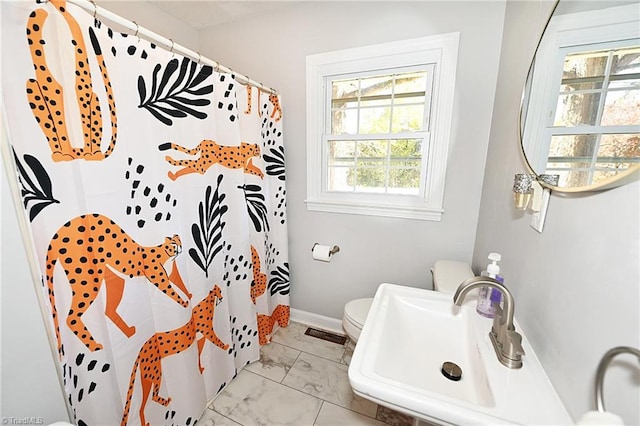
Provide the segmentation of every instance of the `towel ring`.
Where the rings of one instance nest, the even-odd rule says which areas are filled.
[[[595,393],[596,407],[599,412],[605,412],[603,393],[603,384],[606,371],[612,359],[616,356],[623,353],[634,355],[640,360],[640,350],[632,347],[620,346],[609,350],[602,358],[597,368],[596,377]]]

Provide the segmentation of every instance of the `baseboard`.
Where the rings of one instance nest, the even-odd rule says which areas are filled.
[[[291,307],[290,312],[292,321],[315,327],[328,331],[344,335],[345,333],[344,328],[343,330],[341,320],[292,308]]]

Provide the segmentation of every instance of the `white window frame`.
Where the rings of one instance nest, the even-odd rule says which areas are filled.
[[[450,33],[342,50],[307,56],[306,66],[307,124],[307,197],[306,202],[308,210],[316,211],[440,221],[444,211],[443,204],[447,157],[450,141],[459,37],[459,33]],[[328,191],[326,186],[327,154],[323,137],[327,124],[326,105],[331,103],[330,91],[325,83],[329,77],[378,71],[382,74],[389,69],[416,67],[435,63],[435,72],[433,78],[433,92],[430,104],[429,131],[413,133],[425,137],[422,156],[421,191],[419,195],[373,194],[334,192]]]
[[[545,31],[545,36],[537,51],[535,67],[530,88],[530,101],[525,112],[526,118],[523,136],[523,147],[531,167],[535,170],[546,170],[549,148],[553,133],[556,107],[562,81],[564,54],[578,50],[583,46],[587,50],[592,45],[610,44],[617,47],[636,44],[640,35],[640,26],[639,9],[637,5],[629,5],[609,8],[604,10],[591,11],[555,16]],[[592,130],[597,128],[591,125]]]

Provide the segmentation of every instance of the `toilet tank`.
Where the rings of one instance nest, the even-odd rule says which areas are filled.
[[[431,271],[433,278],[433,290],[453,294],[463,281],[474,276],[474,274],[470,267],[467,263],[459,261],[443,260],[436,261]]]

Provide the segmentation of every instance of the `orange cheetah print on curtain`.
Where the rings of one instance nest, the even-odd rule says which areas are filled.
[[[271,315],[257,314],[257,318],[259,342],[260,346],[268,344],[276,321],[281,327],[285,327],[289,324],[290,308],[288,305],[278,305]],[[267,286],[267,275],[261,272],[260,258],[258,253],[254,246],[251,246],[253,273],[253,279],[251,289],[251,298],[254,304],[256,304],[256,299],[265,293]]]
[[[140,380],[142,391],[141,401],[139,413],[141,426],[147,425],[144,412],[150,392],[154,401],[166,407],[171,402],[171,398],[164,398],[159,395],[160,388],[162,381],[162,358],[181,353],[190,347],[195,340],[196,332],[193,315],[188,323],[181,327],[172,331],[156,333],[144,343],[137,357],[132,370],[121,425],[127,425],[135,383],[136,373],[140,370]]]
[[[149,395],[151,391],[153,401],[166,407],[171,402],[171,398],[164,398],[159,395],[162,379],[162,359],[169,356],[178,354],[189,348],[195,342],[198,332],[204,336],[198,340],[198,367],[201,374],[204,370],[201,364],[200,356],[206,340],[210,341],[215,345],[224,350],[230,347],[218,338],[213,328],[214,324],[215,307],[222,299],[222,292],[218,285],[214,285],[208,296],[204,299],[193,309],[191,318],[185,325],[172,331],[156,333],[143,344],[135,361],[130,378],[126,401],[121,423],[122,426],[127,425],[135,383],[136,375],[139,370],[142,393],[139,413],[141,425],[147,425],[144,412]]]
[[[62,356],[62,346],[54,293],[54,268],[57,262],[63,267],[72,291],[72,301],[66,322],[68,327],[85,345],[91,352],[103,349],[103,345],[95,341],[92,335],[83,322],[82,316],[92,304],[97,297],[103,282],[107,291],[105,314],[124,334],[130,337],[135,333],[135,327],[129,326],[116,311],[124,293],[125,279],[117,274],[122,274],[132,278],[136,276],[144,276],[161,291],[185,308],[189,305],[189,301],[184,299],[176,292],[171,284],[171,277],[175,279],[178,273],[175,265],[171,276],[167,274],[163,264],[174,258],[181,252],[182,244],[178,235],[166,238],[162,244],[151,247],[142,246],[137,243],[121,228],[109,218],[98,214],[80,216],[64,224],[52,238],[46,255],[46,280],[59,352]],[[191,295],[180,278],[173,283],[190,299]]]
[[[268,344],[274,327],[277,322],[280,327],[284,327],[288,326],[290,317],[290,307],[287,305],[278,305],[270,316],[259,314],[257,319],[258,323],[259,344],[264,345]]]
[[[194,173],[204,174],[209,168],[215,164],[219,164],[224,167],[232,169],[243,169],[245,173],[256,175],[262,179],[264,175],[262,171],[252,163],[253,157],[260,157],[260,149],[258,144],[250,144],[243,141],[240,146],[226,146],[220,145],[212,140],[203,140],[195,148],[191,149],[170,142],[164,143],[159,146],[159,150],[163,151],[171,149],[190,155],[195,155],[200,153],[200,157],[196,159],[176,160],[169,156],[165,156],[165,160],[172,165],[185,167],[175,172],[168,172],[168,176],[171,180],[175,180],[179,177],[187,174]]]
[[[282,111],[279,100],[278,95],[274,94],[269,94],[269,100],[272,104],[273,108],[272,112],[270,116],[276,123],[282,119]],[[251,114],[252,108],[252,89],[251,85],[246,87],[247,95],[247,107],[243,114]],[[258,105],[260,105],[260,97],[262,90],[258,89]]]
[[[252,259],[253,275],[253,280],[251,286],[251,298],[253,303],[256,304],[256,299],[265,293],[267,286],[267,275],[260,272],[261,265],[260,264],[260,258],[258,253],[254,246],[251,246]]]
[[[229,344],[224,343],[216,334],[213,327],[214,322],[215,308],[223,299],[221,289],[216,284],[207,297],[200,302],[193,310],[193,316],[195,323],[196,330],[204,336],[197,341],[198,347],[198,361],[200,373],[204,373],[204,367],[202,367],[200,356],[207,340],[216,346],[224,350],[229,349]]]
[[[26,84],[27,95],[32,112],[50,146],[53,161],[68,161],[77,159],[92,160],[104,160],[114,151],[117,135],[117,126],[116,107],[110,80],[100,45],[92,28],[88,28],[91,42],[98,64],[108,99],[111,125],[111,140],[107,149],[103,154],[101,147],[103,133],[100,101],[93,89],[91,73],[85,43],[78,22],[66,11],[66,2],[59,0],[50,1],[63,16],[71,32],[75,58],[75,92],[81,118],[83,137],[83,148],[73,147],[67,127],[67,120],[63,96],[64,89],[55,79],[48,66],[44,51],[43,26],[49,14],[43,9],[38,9],[32,12],[29,18],[26,30],[36,78],[28,80]]]

